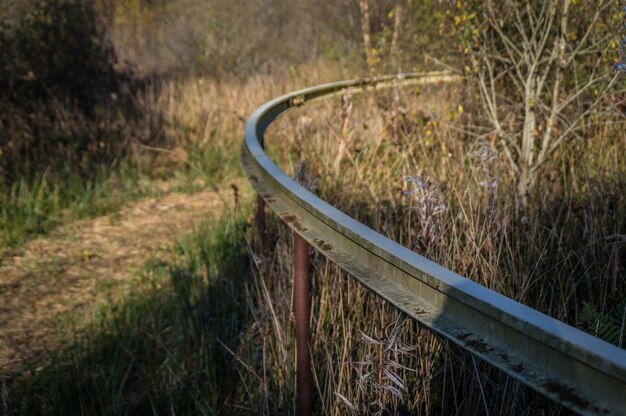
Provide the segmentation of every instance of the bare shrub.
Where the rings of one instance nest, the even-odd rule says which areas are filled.
[[[607,99],[612,93],[619,76],[611,71],[616,55],[616,25],[619,13],[616,3],[608,0],[571,2],[572,0],[520,2],[490,0],[485,2],[467,1],[458,3],[459,14],[455,16],[463,51],[467,57],[466,76],[480,98],[481,112],[486,123],[483,135],[496,137],[512,169],[518,177],[517,191],[522,207],[528,204],[528,194],[536,190],[542,170],[562,144],[576,138],[587,137],[591,127],[609,121],[612,110]]]

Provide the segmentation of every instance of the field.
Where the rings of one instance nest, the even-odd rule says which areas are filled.
[[[184,0],[137,2],[24,1],[0,7],[0,89],[0,408],[4,414],[293,414],[295,410],[295,355],[291,231],[268,209],[266,250],[254,225],[255,197],[238,164],[244,121],[261,103],[288,91],[336,80],[403,71],[447,70],[463,76],[459,82],[342,96],[297,107],[270,127],[266,135],[266,151],[290,175],[297,173],[318,196],[384,235],[454,271],[511,298],[622,347],[626,322],[626,183],[625,77],[612,66],[620,57],[622,11],[610,1],[540,1],[529,7],[482,6],[480,2],[354,1],[321,5],[305,0],[289,8],[287,0],[229,2]],[[312,345],[315,414],[532,415],[570,413],[404,316],[311,249]]]

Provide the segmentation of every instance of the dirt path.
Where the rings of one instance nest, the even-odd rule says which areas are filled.
[[[167,249],[179,234],[190,230],[194,224],[204,219],[217,216],[233,205],[232,192],[227,186],[218,193],[206,191],[194,194],[172,193],[156,199],[142,200],[116,213],[73,223],[59,228],[49,235],[29,242],[17,256],[4,260],[0,268],[0,380],[13,378],[26,368],[34,368],[48,352],[59,346],[59,323],[69,314],[79,322],[88,319],[98,305],[120,291],[128,280],[134,277],[148,258],[163,258],[169,255]]]

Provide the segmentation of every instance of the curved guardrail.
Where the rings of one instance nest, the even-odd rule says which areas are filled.
[[[416,320],[546,396],[581,414],[626,414],[626,351],[508,298],[463,277],[415,253],[358,222],[300,186],[267,157],[263,149],[263,136],[266,129],[276,118],[289,109],[315,99],[341,93],[346,90],[362,90],[382,88],[402,84],[420,84],[458,80],[456,76],[443,73],[429,73],[331,83],[294,92],[272,100],[258,108],[247,121],[241,155],[245,173],[259,195],[303,239],[373,291]]]

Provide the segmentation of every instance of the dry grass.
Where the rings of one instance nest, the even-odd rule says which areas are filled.
[[[626,292],[626,198],[626,167],[619,155],[626,153],[626,142],[621,119],[586,130],[593,141],[580,139],[558,153],[542,175],[540,191],[531,196],[530,208],[521,212],[514,192],[516,180],[494,143],[474,140],[467,126],[471,118],[457,100],[466,94],[458,88],[433,88],[427,91],[396,91],[369,98],[347,97],[298,109],[271,127],[267,146],[289,173],[303,160],[319,181],[318,194],[343,211],[415,251],[471,279],[573,325],[581,325],[583,304],[600,311],[598,325],[623,304],[619,303]],[[326,414],[364,413],[471,414],[559,414],[567,412],[412,323],[405,322],[398,313],[318,255],[313,259],[313,351],[317,389],[317,410]],[[283,226],[273,223],[271,231],[275,247],[258,272],[255,285],[258,349],[267,352],[255,363],[264,388],[280,398],[264,404],[265,413],[289,411],[293,392],[293,347],[289,236]]]
[[[134,156],[139,159],[152,177],[162,177],[170,179],[172,175],[182,179],[181,183],[197,180],[199,185],[210,186],[230,177],[240,176],[239,153],[245,120],[258,105],[281,94],[310,85],[336,80],[349,75],[335,64],[318,62],[314,64],[291,68],[278,74],[268,75],[255,75],[245,79],[235,78],[224,80],[208,77],[191,77],[164,81],[157,84],[143,96],[141,106],[152,120],[146,123],[156,131],[152,134],[166,137],[167,141],[161,148],[142,145],[137,139],[133,141]]]

